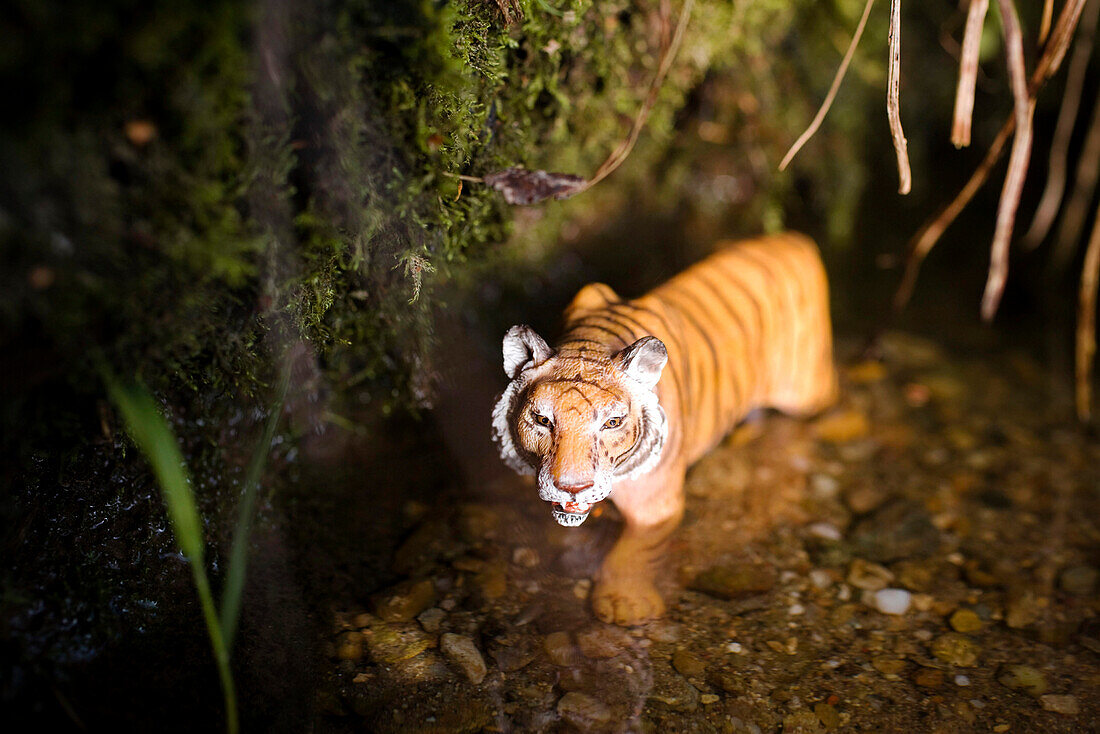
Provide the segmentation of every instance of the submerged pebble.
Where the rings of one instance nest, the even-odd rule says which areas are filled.
[[[912,598],[910,592],[903,589],[887,588],[875,592],[873,598],[873,602],[876,609],[884,614],[897,615],[905,614],[908,610],[910,606]]]
[[[466,676],[473,684],[479,684],[483,681],[487,673],[487,666],[481,653],[477,648],[473,640],[468,636],[451,633],[444,633],[440,640],[440,646],[442,651]]]

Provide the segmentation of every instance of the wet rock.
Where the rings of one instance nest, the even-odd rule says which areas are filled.
[[[980,649],[978,645],[968,638],[960,634],[954,633],[947,633],[936,638],[933,642],[931,648],[932,654],[938,659],[948,664],[960,667],[971,667],[976,666]]]
[[[576,636],[577,643],[582,653],[587,657],[593,659],[604,659],[616,656],[634,646],[634,639],[622,628],[610,625],[598,625],[578,632]]]
[[[434,607],[424,611],[416,617],[425,631],[429,633],[437,633],[440,629],[446,617],[446,612],[439,608]]]
[[[1045,694],[1040,697],[1042,707],[1046,710],[1069,716],[1073,716],[1079,714],[1079,705],[1075,696],[1071,695]]]
[[[767,592],[773,588],[777,580],[776,568],[766,564],[752,563],[735,563],[726,565],[714,566],[705,570],[696,576],[689,585],[692,590],[699,591],[721,599],[733,599],[745,595]]]
[[[818,420],[814,425],[814,433],[820,440],[832,443],[847,443],[864,437],[870,432],[870,423],[865,413],[854,409],[850,409],[831,413]]]
[[[934,561],[901,561],[892,567],[899,585],[912,591],[921,592],[926,592],[942,584],[945,578],[955,578],[954,567]]]
[[[815,705],[813,709],[814,714],[825,728],[827,730],[833,730],[838,728],[841,722],[840,716],[835,707],[826,702],[822,702]]]
[[[579,652],[572,641],[568,632],[558,631],[546,635],[543,642],[544,649],[548,657],[553,664],[564,667],[573,666],[580,662]]]
[[[653,686],[649,693],[648,700],[655,703],[679,712],[688,712],[696,710],[699,705],[699,691],[680,675],[676,673],[666,664],[655,665],[653,670],[654,680]]]
[[[450,633],[446,633],[441,636],[440,645],[442,651],[466,676],[470,681],[476,685],[481,683],[487,674],[487,667],[482,655],[471,638],[467,636]]]
[[[582,731],[589,731],[603,727],[610,722],[612,714],[611,709],[605,704],[597,699],[583,693],[573,691],[565,694],[557,705],[557,710],[562,719],[571,724]]]
[[[534,548],[526,547],[518,547],[513,551],[512,560],[513,563],[523,568],[531,569],[537,567],[540,563],[540,558],[538,553]]]
[[[410,623],[391,623],[379,622],[363,632],[371,658],[377,663],[390,664],[414,657],[436,644],[435,639],[424,632],[418,625]]]
[[[853,485],[844,492],[844,500],[853,513],[860,515],[870,512],[884,503],[888,496],[887,492],[881,487],[868,481],[864,481]]]
[[[461,539],[465,542],[475,545],[495,537],[500,523],[500,517],[498,511],[492,507],[480,505],[466,505],[462,509],[459,521],[459,532]]]
[[[1012,590],[1006,605],[1005,622],[1008,627],[1015,629],[1025,628],[1035,623],[1041,617],[1042,607],[1036,594],[1030,590]]]
[[[906,613],[910,606],[912,599],[910,592],[903,589],[891,588],[886,588],[874,592],[873,599],[873,606],[879,611],[885,614],[896,615],[902,615]]]
[[[700,702],[704,705],[709,705],[717,702],[720,700],[720,696],[713,694],[702,694],[700,697]]]
[[[441,517],[426,521],[417,527],[395,552],[394,556],[393,567],[396,572],[407,575],[416,573],[439,558],[453,542],[448,524]]]
[[[893,573],[884,567],[857,557],[851,563],[847,578],[848,583],[857,588],[872,591],[876,591],[886,588],[894,577]]]
[[[1089,597],[1094,593],[1100,573],[1096,569],[1089,566],[1080,565],[1065,569],[1060,576],[1060,584],[1063,590],[1076,597]]]
[[[689,678],[701,678],[706,671],[707,667],[705,662],[698,656],[684,648],[674,651],[671,661],[674,668],[682,675]]]
[[[507,592],[507,578],[506,571],[503,566],[490,564],[486,566],[484,570],[476,575],[474,579],[475,586],[485,600],[492,601],[501,598]]]
[[[923,688],[936,689],[942,686],[945,679],[945,674],[940,670],[932,668],[920,668],[914,676],[914,683]]]
[[[505,672],[511,672],[522,669],[532,662],[538,656],[538,646],[535,640],[529,636],[511,636],[497,640],[490,648],[489,653],[501,670]]]
[[[663,620],[657,620],[648,624],[645,630],[645,634],[648,639],[655,642],[664,643],[675,643],[682,637],[682,631],[680,625],[665,619]]]
[[[752,678],[725,664],[724,666],[708,668],[706,672],[706,679],[709,684],[725,692],[733,694],[741,694],[745,692],[751,682]]]
[[[358,632],[350,631],[342,633],[336,646],[336,655],[339,659],[344,660],[357,661],[363,657],[363,636]]]
[[[1007,687],[1014,690],[1019,690],[1035,697],[1041,696],[1050,688],[1044,674],[1039,670],[1031,666],[1014,664],[1002,666],[997,675],[998,682]]]
[[[878,671],[888,678],[895,679],[903,672],[906,666],[905,660],[890,656],[878,656],[872,659],[872,666]]]
[[[383,620],[389,622],[409,622],[435,602],[435,588],[430,578],[421,580],[405,582],[375,597],[374,604],[374,610],[376,615]]]
[[[822,729],[822,723],[816,713],[808,709],[801,709],[785,716],[782,725],[782,731],[785,734],[818,734]]]
[[[909,502],[893,502],[875,511],[856,524],[849,533],[850,541],[858,554],[873,561],[885,563],[900,559],[926,558],[936,552],[940,543],[940,533],[925,510],[917,504]]]
[[[965,633],[977,632],[983,627],[983,623],[981,619],[973,610],[963,608],[955,611],[948,620],[950,625],[956,632]]]

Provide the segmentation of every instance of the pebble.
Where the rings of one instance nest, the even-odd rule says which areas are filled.
[[[837,729],[841,724],[840,716],[835,707],[826,702],[822,702],[815,705],[813,709],[814,713],[826,730],[830,730]]]
[[[971,681],[969,677],[965,675],[960,674],[955,676],[954,681],[957,686],[962,687],[967,687],[971,685]]]
[[[1090,566],[1080,565],[1065,569],[1060,576],[1060,586],[1068,593],[1077,597],[1088,597],[1092,595],[1096,587],[1100,572]]]
[[[731,653],[738,654],[743,653],[743,647],[740,643],[736,642],[729,642],[726,646],[726,651]]]
[[[435,603],[435,590],[434,585],[430,579],[421,580],[403,583],[375,598],[375,614],[386,622],[409,622]]]
[[[486,600],[497,600],[507,592],[507,577],[505,567],[498,565],[489,565],[480,573],[475,576],[474,583]]]
[[[951,616],[949,620],[950,626],[956,631],[962,633],[968,633],[975,632],[981,629],[983,625],[982,621],[978,615],[972,610],[963,608],[955,611]]]
[[[424,632],[418,625],[409,623],[384,623],[380,622],[362,632],[372,659],[378,663],[391,664],[412,658],[436,644],[435,639]]]
[[[610,722],[612,715],[610,708],[605,704],[592,696],[576,691],[572,691],[565,694],[558,702],[557,711],[561,718],[581,731],[590,731],[601,727]]]
[[[896,679],[905,668],[905,660],[894,657],[886,656],[879,656],[872,659],[872,666],[878,671],[888,678],[892,679]]]
[[[713,704],[720,700],[720,696],[713,694],[702,694],[700,697],[700,702],[705,705]]]
[[[884,614],[899,615],[905,614],[908,610],[910,606],[912,597],[908,591],[902,589],[890,588],[885,588],[875,592],[873,597],[874,607]]]
[[[538,553],[535,549],[528,547],[518,547],[513,551],[512,562],[517,565],[529,569],[537,567],[540,563],[540,558]]]
[[[1021,629],[1032,625],[1040,618],[1042,607],[1036,594],[1028,589],[1022,592],[1014,592],[1007,602],[1005,616],[1005,622],[1008,627],[1015,629]]]
[[[614,657],[633,647],[633,641],[629,634],[622,628],[610,625],[598,625],[578,632],[576,636],[578,646],[583,654],[590,659],[604,659]]]
[[[673,667],[682,675],[689,678],[696,677],[702,677],[706,670],[706,663],[694,653],[682,648],[675,651],[671,660]]]
[[[808,527],[808,531],[812,536],[826,540],[835,541],[840,541],[843,537],[842,533],[833,524],[822,522],[812,524]]]
[[[1049,686],[1045,676],[1041,671],[1030,665],[1004,665],[998,672],[997,680],[1003,685],[1011,689],[1023,691],[1035,697],[1041,696],[1047,692]]]
[[[943,684],[945,676],[942,670],[931,668],[921,668],[914,677],[914,682],[920,687],[932,689],[939,688]]]
[[[818,420],[814,426],[814,431],[818,438],[824,441],[832,443],[847,443],[863,437],[869,433],[870,425],[866,415],[859,411],[851,409],[830,414]]]
[[[949,664],[961,667],[972,667],[977,664],[979,649],[978,645],[968,638],[960,634],[952,632],[937,637],[932,643],[931,650],[933,655],[938,659]]]
[[[572,590],[575,598],[582,600],[587,599],[591,590],[592,582],[588,579],[581,579],[575,583]]]
[[[880,565],[858,558],[852,560],[847,578],[848,583],[857,588],[865,590],[874,591],[885,589],[894,577],[891,571]]]
[[[727,565],[715,566],[705,570],[696,576],[689,586],[693,590],[702,592],[721,599],[731,599],[750,594],[767,592],[773,588],[777,580],[777,573],[771,565],[756,563],[737,563]]]
[[[442,651],[467,677],[475,685],[480,684],[484,679],[487,673],[487,666],[481,653],[477,648],[473,640],[468,636],[451,633],[444,633],[440,640],[440,646]]]
[[[818,568],[810,571],[809,575],[809,579],[812,585],[819,589],[826,589],[833,584],[834,577],[828,570]]]
[[[416,617],[424,630],[429,633],[437,633],[440,629],[446,617],[446,612],[438,607],[433,607],[422,612]]]
[[[1071,695],[1047,694],[1040,696],[1042,707],[1046,710],[1070,716],[1079,714],[1079,705],[1075,696]]]

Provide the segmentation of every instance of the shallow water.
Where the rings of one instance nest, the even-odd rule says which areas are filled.
[[[664,619],[627,630],[597,622],[589,610],[590,578],[618,529],[610,503],[580,528],[559,528],[530,485],[502,469],[478,424],[486,422],[497,368],[455,341],[455,372],[437,410],[438,431],[454,459],[454,481],[438,486],[439,494],[401,502],[405,531],[389,545],[390,576],[380,589],[348,577],[349,592],[332,597],[326,681],[318,695],[318,730],[425,731],[1081,731],[1100,718],[1100,583],[1100,443],[1071,424],[1063,404],[1051,400],[1050,373],[1024,350],[998,347],[961,356],[911,333],[889,332],[878,341],[875,359],[864,359],[861,341],[840,339],[843,391],[840,404],[816,420],[800,421],[772,413],[756,414],[689,472],[687,516],[672,542],[660,583],[670,610]]]

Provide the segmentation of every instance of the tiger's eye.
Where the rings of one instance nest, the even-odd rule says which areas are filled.
[[[603,427],[610,429],[616,428],[622,425],[623,421],[623,417],[613,417],[606,421]]]
[[[552,422],[549,418],[538,413],[532,410],[531,414],[533,421],[538,425],[549,428],[552,427]]]

